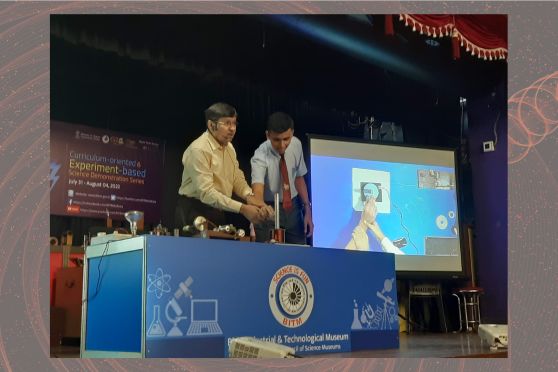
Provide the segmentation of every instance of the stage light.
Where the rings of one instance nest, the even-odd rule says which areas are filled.
[[[374,44],[369,40],[360,39],[356,36],[347,34],[341,31],[319,23],[307,17],[303,17],[283,15],[275,15],[275,19],[291,28],[299,31],[315,40],[319,41],[346,53],[368,62],[385,68],[386,66],[398,72],[424,82],[429,82],[434,80],[432,76],[426,71],[419,68],[414,64],[408,62]]]

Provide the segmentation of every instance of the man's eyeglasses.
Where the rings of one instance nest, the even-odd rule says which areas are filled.
[[[239,123],[237,121],[235,122],[229,121],[225,122],[221,121],[215,121],[215,123],[220,124],[226,127],[227,128],[236,127],[234,128],[238,127]]]

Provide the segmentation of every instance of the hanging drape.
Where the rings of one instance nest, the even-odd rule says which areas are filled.
[[[491,60],[506,59],[508,54],[507,39],[507,15],[501,15],[469,14],[467,15],[421,15],[399,14],[399,20],[403,22],[414,31],[426,36],[435,38],[440,37],[451,37],[453,45],[453,58],[456,59],[460,58],[461,48],[463,48],[472,55],[485,60]],[[393,34],[393,17],[389,14],[386,18],[386,23],[385,28],[386,34]]]

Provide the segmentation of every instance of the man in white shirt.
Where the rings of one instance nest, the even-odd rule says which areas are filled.
[[[303,156],[301,141],[294,136],[294,123],[292,118],[284,112],[275,112],[268,117],[266,134],[267,140],[259,146],[251,160],[252,172],[252,188],[259,203],[274,204],[274,194],[279,193],[280,203],[280,226],[285,229],[285,242],[295,244],[306,244],[306,238],[311,236],[313,232],[313,226],[310,202],[304,176],[307,172]],[[269,220],[258,224],[254,224],[256,235],[256,240],[262,242],[270,240],[269,231],[274,228],[273,222]]]
[[[217,225],[227,224],[224,212],[240,213],[252,223],[258,223],[272,214],[268,207],[256,199],[242,172],[239,167],[235,150],[231,142],[236,132],[237,126],[237,113],[235,108],[225,103],[215,103],[205,110],[205,115],[207,131],[190,144],[183,154],[182,163],[184,167],[177,205],[175,213],[175,225],[179,227],[192,224],[194,219],[198,216],[203,216]],[[231,199],[233,193],[246,202],[244,203]]]

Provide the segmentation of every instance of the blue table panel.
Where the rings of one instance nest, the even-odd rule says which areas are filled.
[[[87,308],[86,341],[85,347],[87,350],[129,352],[141,352],[141,325],[142,303],[142,275],[143,249],[127,252],[103,256],[89,259],[88,265]]]
[[[205,356],[220,357],[228,355],[228,344],[231,338],[241,336],[255,336],[295,348],[296,354],[312,354],[328,352],[344,352],[367,348],[395,348],[399,347],[398,309],[395,282],[394,258],[392,254],[350,251],[217,240],[147,236],[147,242],[146,357],[186,357]]]

